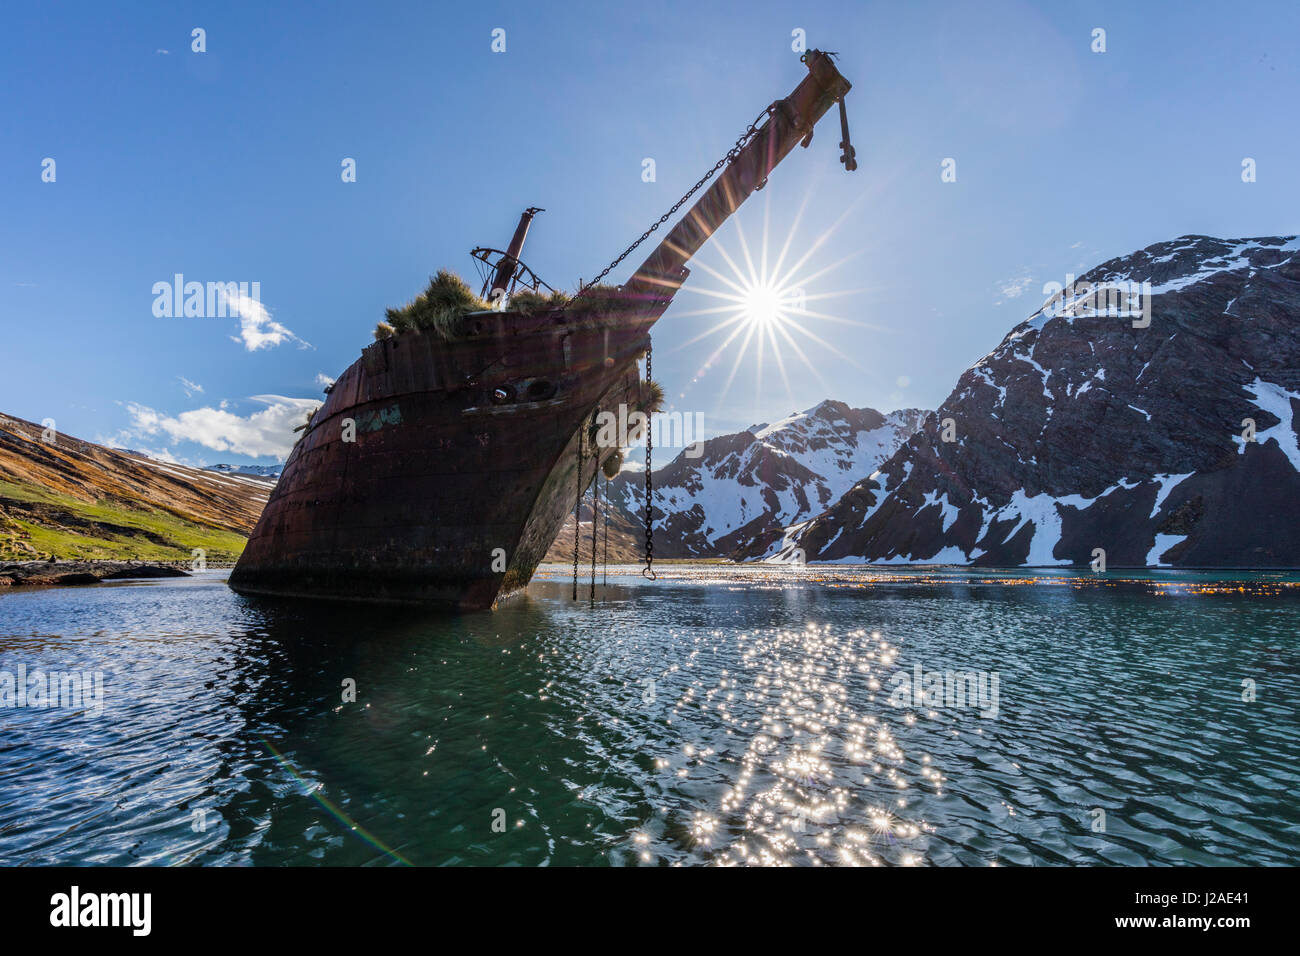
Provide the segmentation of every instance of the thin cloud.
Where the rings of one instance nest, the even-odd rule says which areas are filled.
[[[138,448],[138,447],[125,450],[141,454],[151,459],[169,464],[182,465],[189,465],[189,463],[176,458],[171,452],[165,449]]]
[[[246,416],[240,416],[222,407],[205,407],[191,410],[172,416],[130,401],[125,406],[132,423],[122,434],[128,441],[143,436],[165,436],[170,444],[192,442],[212,450],[256,457],[271,456],[281,461],[286,458],[298,437],[294,429],[305,422],[307,413],[320,406],[320,401],[272,395],[258,395],[249,399],[267,407]]]
[[[1032,282],[1032,278],[1028,276],[1023,276],[1015,279],[1007,280],[1001,284],[1000,292],[1006,298],[1014,299],[1023,295],[1027,290]]]
[[[316,376],[315,382],[325,388],[332,386],[336,380],[322,372],[318,372]]]
[[[232,337],[232,341],[241,342],[248,352],[257,351],[261,349],[274,347],[289,341],[298,342],[300,348],[312,348],[310,344],[300,338],[284,325],[272,319],[268,309],[256,298],[238,292],[232,293],[223,287],[221,294],[227,308],[241,320],[240,337]]]
[[[185,392],[187,398],[192,397],[196,393],[203,393],[205,389],[201,385],[190,380],[183,376],[176,376],[182,388]]]

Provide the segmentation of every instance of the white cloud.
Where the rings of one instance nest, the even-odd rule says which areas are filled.
[[[176,458],[169,450],[143,447],[139,441],[135,440],[139,435],[128,430],[124,430],[112,435],[96,434],[92,439],[95,443],[111,449],[142,455],[152,459],[171,464],[190,465],[188,461]]]
[[[1007,298],[1017,298],[1024,294],[1032,282],[1032,278],[1028,276],[1023,276],[1018,278],[1007,280],[1002,283],[1000,290],[1002,295]]]
[[[164,449],[137,448],[130,449],[158,461],[170,464],[183,465],[188,464],[178,459],[169,451]]]
[[[316,376],[315,382],[325,388],[332,386],[336,380],[322,372],[318,372]]]
[[[249,399],[267,406],[247,416],[234,414],[225,408],[203,407],[171,416],[142,405],[127,402],[126,407],[132,423],[122,435],[132,437],[165,435],[171,442],[193,442],[210,449],[255,457],[272,456],[281,461],[286,457],[299,436],[293,430],[305,422],[307,413],[320,405],[320,401],[261,394]]]
[[[203,386],[189,380],[183,376],[176,376],[186,394],[186,398],[191,397],[196,393],[203,393]]]
[[[268,309],[258,299],[238,292],[233,293],[222,287],[221,295],[227,307],[241,322],[240,337],[231,339],[242,343],[249,352],[276,346],[288,341],[299,342],[300,348],[311,348],[310,344],[300,338],[282,324],[272,319]]]

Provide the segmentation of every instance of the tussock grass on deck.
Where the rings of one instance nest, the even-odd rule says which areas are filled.
[[[442,269],[436,274],[422,293],[402,307],[386,309],[386,319],[377,325],[374,334],[376,340],[413,331],[431,332],[443,339],[455,339],[463,333],[463,318],[469,313],[490,310],[492,305],[474,293],[464,279],[450,270]],[[561,310],[578,320],[605,312],[627,307],[628,303],[619,296],[617,287],[602,284],[589,287],[581,298],[573,300],[565,293],[556,290],[548,294],[525,290],[517,292],[508,300],[507,311],[522,314]]]

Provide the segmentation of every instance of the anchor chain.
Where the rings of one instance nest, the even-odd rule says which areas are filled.
[[[609,534],[609,513],[610,489],[611,481],[607,475],[605,484],[603,514],[604,538],[602,572],[602,588],[607,587],[608,554]]]
[[[778,104],[774,102],[764,109],[739,137],[731,149],[710,169],[665,213],[588,283],[581,283],[578,292],[564,305],[566,310],[570,308],[666,222],[719,171],[735,160],[760,130],[760,124],[776,111]],[[658,579],[653,567],[653,536],[651,511],[652,497],[652,442],[647,418],[646,430],[645,529],[645,565],[641,574],[649,580]],[[573,599],[577,599],[578,551],[578,518],[581,495],[581,454],[580,450],[578,500],[575,504]],[[648,346],[646,357],[646,381],[651,381],[651,354]],[[606,572],[607,560],[608,513],[606,514]],[[593,526],[593,573],[592,586],[594,590],[594,540],[595,530]]]
[[[776,110],[778,104],[774,103],[764,109],[737,140],[732,149],[709,170],[664,214],[630,245],[589,283],[582,284],[579,290],[567,304],[566,308],[574,303],[599,282],[668,220],[701,188],[720,170],[737,158],[748,143],[760,130],[759,124]]]
[[[597,538],[599,514],[599,481],[601,465],[599,447],[593,436],[593,444],[595,448],[593,454],[594,464],[592,498],[592,530],[590,588],[589,599],[594,605],[596,587],[595,580],[597,556]],[[598,420],[598,412],[593,409],[592,415],[591,428],[595,427]]]
[[[645,472],[645,566],[642,571],[642,576],[650,580],[654,580],[658,577],[653,568],[653,533],[652,510],[652,437],[650,429],[649,415],[647,416],[645,425],[646,431]],[[646,381],[647,387],[652,380],[652,347],[648,340],[646,355]]]
[[[583,496],[582,477],[582,465],[585,452],[586,433],[585,428],[580,433],[580,441],[578,451],[576,474],[576,490],[574,512],[574,540],[572,586],[572,600],[577,601],[578,566],[579,560],[579,530],[580,508]]]
[[[774,102],[763,110],[738,138],[732,148],[689,189],[677,202],[588,283],[581,283],[578,292],[564,305],[566,310],[571,307],[675,214],[685,203],[722,169],[735,160],[761,129],[760,124],[776,111],[778,104]],[[644,577],[653,580],[658,577],[653,569],[653,537],[651,511],[652,483],[651,474],[652,446],[647,419],[646,452],[646,499],[645,568],[641,571]],[[573,599],[577,596],[578,537],[577,518],[580,504],[575,503],[575,531],[573,585]],[[646,381],[651,380],[651,354],[648,346],[646,360]],[[581,452],[579,466],[579,503],[581,496]],[[606,537],[608,533],[608,515],[606,515]],[[593,551],[593,589],[594,585],[594,555]]]

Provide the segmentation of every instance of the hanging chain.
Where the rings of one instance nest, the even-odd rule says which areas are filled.
[[[646,416],[645,482],[645,566],[642,571],[643,576],[652,581],[658,577],[653,569],[652,476],[652,439],[649,416]],[[652,380],[652,347],[648,340],[646,355],[646,382],[648,387]]]
[[[568,304],[572,304],[582,297],[588,290],[595,286],[680,209],[683,205],[719,171],[737,158],[748,143],[760,131],[759,123],[763,121],[775,111],[777,105],[774,103],[765,109],[747,128],[728,153],[709,170],[665,213],[590,282],[583,284]]]
[[[610,490],[611,481],[607,475],[604,490],[603,524],[604,528],[604,550],[602,568],[602,588],[607,587],[608,552],[609,532]]]
[[[735,160],[760,130],[760,124],[776,110],[778,104],[774,103],[764,109],[739,137],[733,147],[686,192],[676,203],[595,277],[591,282],[584,284],[565,306],[570,307],[594,287],[670,218],[720,170]],[[653,569],[652,496],[652,442],[647,416],[646,431],[645,525],[645,566],[641,573],[652,581],[658,577]],[[583,489],[581,480],[583,449],[580,445],[578,468],[578,487],[575,503],[573,574],[572,590],[573,600],[577,599],[579,516]],[[651,354],[648,346],[646,357],[646,381],[651,381]],[[595,528],[595,514],[593,510],[593,559],[592,587],[594,596]],[[606,567],[608,559],[608,514],[606,514]]]
[[[599,447],[597,444],[593,451],[594,466],[592,496],[592,528],[590,588],[589,599],[594,605],[596,588],[595,579],[597,556],[597,537],[599,513],[599,481],[601,464],[600,459]],[[593,408],[592,418],[593,429],[598,419],[598,412]]]
[[[579,530],[580,508],[583,496],[582,477],[582,464],[585,452],[586,430],[584,426],[579,434],[580,440],[578,451],[576,474],[576,490],[574,512],[574,538],[573,561],[572,590],[572,600],[577,600],[578,567],[579,559]]]
[[[594,287],[670,218],[720,170],[735,160],[760,130],[760,124],[776,110],[778,104],[774,103],[764,109],[739,137],[731,149],[710,169],[664,214],[596,276],[591,282],[585,283],[565,306],[570,307]],[[647,417],[645,505],[646,509],[645,566],[641,574],[651,580],[658,578],[653,569],[653,544],[651,511],[652,481],[651,475],[652,445]],[[578,518],[582,494],[581,477],[582,449],[579,450],[578,493],[575,505],[573,580],[573,600],[577,599],[578,549]],[[651,381],[651,354],[648,346],[646,360],[646,381]],[[595,530],[593,526],[593,589],[594,585],[594,538]],[[608,533],[608,515],[606,515],[606,537]]]

